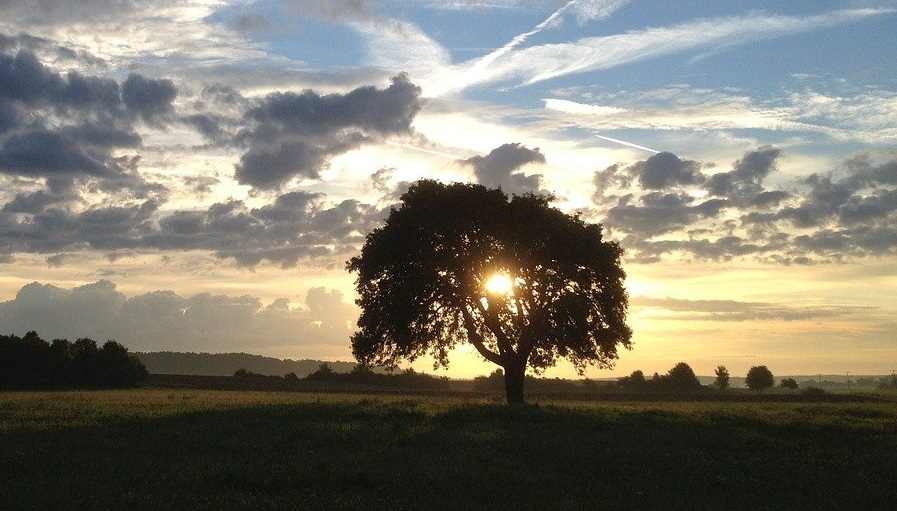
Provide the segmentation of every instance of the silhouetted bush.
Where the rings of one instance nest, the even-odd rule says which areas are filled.
[[[0,389],[109,388],[121,388],[137,386],[146,378],[147,372],[143,364],[120,344],[110,340],[99,349],[93,339],[81,338],[72,343],[64,339],[56,339],[49,343],[41,339],[33,330],[20,337],[14,335],[0,336]]]

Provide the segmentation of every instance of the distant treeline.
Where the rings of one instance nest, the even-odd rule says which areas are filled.
[[[32,331],[21,337],[13,335],[0,336],[0,389],[10,390],[85,388],[121,388],[138,386],[146,377],[147,371],[143,364],[119,343],[109,340],[100,348],[93,339],[80,338],[73,342],[63,339],[58,339],[48,342],[40,338],[36,332]]]
[[[376,372],[363,365],[357,364],[348,372],[336,372],[329,363],[319,363],[318,368],[313,372],[305,376],[301,381],[322,383],[332,387],[369,387],[395,389],[406,389],[436,391],[446,391],[451,390],[450,381],[447,377],[437,377],[407,369],[398,373]],[[268,376],[260,374],[241,368],[232,375],[236,378],[281,378],[288,382],[300,382],[300,377],[295,373],[288,373],[282,376]]]
[[[255,374],[272,376],[293,373],[302,378],[316,371],[323,361],[317,360],[286,360],[243,353],[225,353],[221,354],[170,352],[156,352],[144,353],[138,352],[133,354],[141,360],[151,374],[193,375],[204,376],[232,376],[239,368]],[[346,373],[352,370],[357,364],[349,362],[328,362],[329,366],[336,372]]]

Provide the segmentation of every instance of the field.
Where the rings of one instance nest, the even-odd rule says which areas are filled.
[[[476,397],[423,397],[285,392],[142,389],[126,391],[0,393],[0,508],[5,509],[515,509],[897,509],[897,397],[881,393],[866,402],[600,402],[548,401],[512,408]]]

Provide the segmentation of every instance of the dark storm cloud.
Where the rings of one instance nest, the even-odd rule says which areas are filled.
[[[99,341],[115,339],[135,351],[175,350],[180,351],[244,351],[248,348],[272,347],[277,343],[286,343],[298,348],[345,347],[358,313],[356,308],[346,302],[339,291],[311,288],[305,297],[306,307],[289,309],[289,299],[281,298],[265,307],[257,297],[215,295],[206,293],[183,297],[171,291],[160,290],[128,298],[117,290],[113,281],[101,280],[92,284],[66,289],[34,282],[23,287],[13,300],[0,303],[0,331],[23,333],[33,329],[46,338],[68,338],[89,337]]]
[[[728,261],[740,256],[776,264],[808,264],[844,261],[853,258],[896,253],[897,247],[897,159],[890,155],[884,162],[866,153],[851,157],[838,172],[814,173],[797,180],[794,189],[788,192],[765,188],[764,181],[774,172],[782,151],[763,146],[746,154],[732,165],[732,169],[707,176],[697,173],[651,172],[648,160],[627,166],[613,165],[595,173],[596,192],[594,203],[608,207],[604,220],[610,231],[619,237],[631,260],[653,263],[670,254],[697,260]],[[622,190],[631,190],[635,181],[647,186],[647,191],[615,195]],[[656,165],[652,168],[681,168],[681,165]],[[712,166],[695,164],[690,169]],[[665,161],[674,162],[679,158],[666,157]],[[654,191],[654,187],[662,187],[665,191]],[[708,194],[702,198],[701,188]]]
[[[390,87],[380,90],[370,86],[358,88],[345,94],[320,95],[310,90],[299,94],[290,92],[271,94],[247,112],[246,119],[255,125],[252,129],[244,132],[240,138],[250,146],[236,167],[235,175],[238,182],[258,188],[275,189],[295,177],[316,179],[331,157],[385,137],[410,133],[412,121],[422,105],[420,88],[410,82],[404,73],[393,78]]]
[[[523,193],[540,191],[542,178],[540,174],[525,175],[520,169],[525,165],[532,163],[544,164],[546,161],[545,157],[538,148],[530,149],[518,143],[508,143],[495,148],[487,156],[475,156],[461,161],[461,163],[472,167],[479,183],[490,188],[500,188],[509,193]]]

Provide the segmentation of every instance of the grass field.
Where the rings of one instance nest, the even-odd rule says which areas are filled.
[[[892,395],[860,403],[690,402],[544,402],[521,407],[508,407],[474,398],[403,397],[272,392],[145,389],[131,391],[0,393],[0,507],[5,509],[514,509],[897,509],[897,399]]]

